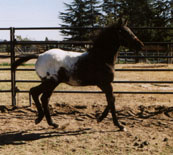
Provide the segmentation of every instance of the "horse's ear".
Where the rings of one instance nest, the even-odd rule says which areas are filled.
[[[123,24],[122,18],[119,18],[118,22],[117,26],[118,24],[118,27],[122,26]]]
[[[122,18],[119,18],[117,26],[118,24],[119,28],[121,26],[127,26],[128,22],[128,19],[123,20]]]
[[[128,19],[125,20],[123,25],[126,26],[127,26],[128,22]]]

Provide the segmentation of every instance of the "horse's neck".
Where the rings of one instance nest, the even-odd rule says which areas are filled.
[[[90,49],[91,53],[90,53],[97,61],[109,64],[113,66],[115,62],[116,58],[118,54],[118,50],[119,46],[118,44],[117,46],[113,48],[99,47],[92,47],[94,48]]]
[[[102,32],[95,40],[93,44],[93,46],[89,51],[93,56],[94,54],[95,59],[99,60],[97,61],[103,61],[101,62],[107,63],[111,65],[114,65],[115,60],[117,55],[118,49],[120,45],[118,36],[117,35],[116,37],[117,33],[113,34],[114,32],[112,28],[108,28],[110,29],[104,29],[106,30]]]

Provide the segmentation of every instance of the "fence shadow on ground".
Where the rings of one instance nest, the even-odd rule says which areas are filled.
[[[157,105],[159,106],[154,105],[150,106],[143,106],[141,105],[137,107],[137,110],[133,110],[129,108],[128,110],[122,110],[117,112],[121,119],[126,118],[128,118],[133,117],[137,119],[137,118],[144,119],[150,119],[150,118],[154,119],[158,119],[157,116],[162,114],[169,118],[173,118],[173,107],[161,106]]]

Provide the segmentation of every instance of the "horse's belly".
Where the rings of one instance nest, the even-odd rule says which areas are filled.
[[[77,80],[72,77],[71,76],[67,82],[65,82],[69,85],[74,86],[81,86],[81,81],[79,80]]]

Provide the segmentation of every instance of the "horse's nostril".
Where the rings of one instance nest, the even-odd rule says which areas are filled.
[[[141,41],[141,46],[144,47],[143,41],[142,43]]]

